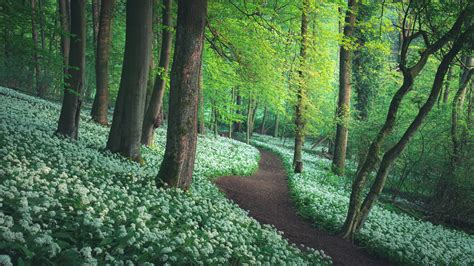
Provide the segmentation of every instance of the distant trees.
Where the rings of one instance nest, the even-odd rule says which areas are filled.
[[[162,186],[164,182],[170,186],[177,187],[187,190],[191,183],[194,166],[197,138],[197,115],[200,73],[204,28],[207,11],[207,0],[197,0],[191,1],[183,0],[179,0],[178,5],[178,11],[175,49],[171,74],[170,94],[169,103],[169,114],[165,155],[156,180],[157,186]]]
[[[80,97],[84,84],[85,76],[85,59],[86,37],[86,27],[85,0],[76,0],[71,2],[71,39],[69,55],[69,63],[70,67],[67,68],[67,74],[65,84],[63,101],[60,116],[58,123],[57,134],[77,139],[79,126],[81,106],[81,101]]]
[[[96,60],[95,64],[96,82],[96,92],[91,112],[92,119],[99,124],[108,125],[108,103],[109,99],[108,95],[109,79],[109,54],[111,39],[111,35],[114,4],[115,6],[115,0],[102,0],[101,3],[100,14],[98,17],[97,27],[98,29],[96,46]],[[94,11],[98,9],[96,1],[94,4],[95,8]]]
[[[168,69],[170,58],[172,39],[172,0],[163,0],[162,17],[162,27],[163,25],[161,47],[159,65],[159,74],[156,76],[154,84],[153,91],[151,95],[149,104],[146,110],[143,122],[142,134],[141,139],[141,143],[147,146],[152,145],[154,138],[154,131],[159,125],[159,114],[163,107],[163,99],[168,72]]]
[[[351,79],[352,64],[351,39],[353,35],[357,12],[357,4],[356,0],[348,0],[348,8],[345,17],[345,23],[343,32],[343,36],[345,40],[341,46],[340,50],[339,77],[339,91],[337,108],[336,113],[336,126],[337,124],[334,149],[334,155],[332,165],[332,171],[338,175],[344,175],[348,135],[348,126],[350,115]]]
[[[132,160],[141,161],[140,145],[146,92],[146,88],[148,77],[151,50],[152,30],[152,16],[153,0],[148,0],[138,1],[128,0],[126,4],[126,36],[125,51],[120,86],[115,106],[112,124],[107,143],[107,147],[110,151],[119,153]]]

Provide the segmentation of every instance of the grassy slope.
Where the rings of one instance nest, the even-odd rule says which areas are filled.
[[[206,264],[237,263],[279,263],[306,264],[327,263],[319,251],[302,252],[286,242],[274,228],[262,226],[234,204],[227,200],[209,180],[213,177],[232,174],[249,175],[258,167],[258,151],[252,147],[224,138],[199,137],[194,183],[189,194],[177,190],[155,189],[154,180],[164,152],[165,131],[158,129],[155,148],[143,148],[144,166],[104,151],[108,129],[89,122],[87,114],[82,115],[78,142],[53,136],[60,107],[56,104],[19,93],[0,87],[0,220],[0,264],[23,262],[34,264],[78,264],[82,263],[141,264],[181,263]]]

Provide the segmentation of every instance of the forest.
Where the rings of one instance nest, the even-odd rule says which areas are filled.
[[[434,265],[474,265],[474,0],[0,0],[0,265]]]

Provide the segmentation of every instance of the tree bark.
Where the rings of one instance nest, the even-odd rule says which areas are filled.
[[[96,92],[91,113],[92,119],[99,124],[106,125],[108,124],[108,100],[109,72],[109,52],[111,40],[113,13],[115,2],[115,0],[102,0],[101,9],[99,20],[99,25],[96,56],[95,68],[96,74]]]
[[[34,60],[35,68],[35,84],[37,95],[37,96],[42,97],[44,97],[45,92],[43,90],[41,84],[41,69],[40,60],[38,52],[39,50],[38,37],[38,33],[36,27],[37,16],[38,16],[37,4],[36,0],[31,0],[31,9],[32,15],[31,13],[32,36],[34,48],[33,56]]]
[[[70,56],[69,54],[71,68],[68,68],[67,73],[63,102],[59,119],[58,124],[57,134],[77,139],[78,135],[79,122],[81,106],[81,101],[80,96],[84,85],[85,71],[86,26],[85,0],[74,0],[71,4],[71,34],[73,36],[70,49]]]
[[[467,57],[464,61],[465,66],[462,75],[459,85],[459,87],[454,97],[452,106],[451,121],[451,138],[453,146],[453,152],[451,156],[451,173],[455,173],[457,166],[462,158],[461,154],[462,146],[462,141],[460,137],[459,128],[459,122],[463,107],[467,90],[467,86],[474,70],[473,71],[474,63],[474,57]]]
[[[348,136],[348,125],[350,117],[350,107],[351,85],[351,74],[352,64],[351,59],[352,55],[349,47],[342,45],[340,51],[339,89],[338,104],[336,114],[336,120],[337,124],[335,140],[334,155],[332,165],[332,172],[340,176],[344,175]],[[343,32],[344,38],[349,39],[352,37],[356,20],[357,6],[356,0],[348,0],[348,9],[345,16],[345,23]]]
[[[179,0],[178,5],[178,12],[175,51],[171,73],[169,115],[167,133],[167,140],[165,154],[156,180],[157,186],[161,186],[163,182],[173,187],[177,187],[186,191],[189,187],[192,181],[192,175],[194,167],[197,138],[197,114],[200,72],[202,57],[202,49],[205,23],[207,12],[207,0],[197,0],[191,1],[183,0]]]
[[[69,0],[58,0],[60,17],[61,31],[62,31],[61,36],[61,50],[63,57],[63,70],[65,74],[67,73],[69,62],[70,40],[70,5]]]
[[[453,77],[453,67],[450,67],[448,71],[447,78],[445,85],[443,97],[443,103],[446,104],[448,103],[450,91],[450,83]]]
[[[241,115],[242,113],[241,109],[242,101],[241,96],[239,90],[239,88],[237,88],[236,97],[236,102],[237,108],[236,113],[237,115]],[[234,132],[242,132],[242,123],[239,119],[239,121],[234,122]]]
[[[267,106],[265,106],[264,109],[264,114],[262,120],[260,131],[260,134],[265,134],[265,126],[267,115]]]
[[[202,67],[201,65],[199,80],[199,92],[198,99],[199,97],[198,110],[198,133],[201,134],[206,134],[205,121],[205,107],[203,87],[202,74]]]
[[[163,25],[162,38],[162,43],[160,55],[159,68],[161,73],[156,76],[155,82],[149,105],[145,114],[143,123],[141,143],[147,146],[151,145],[153,143],[154,135],[154,131],[158,125],[157,125],[156,121],[163,102],[163,97],[165,90],[166,80],[170,58],[172,38],[172,13],[172,0],[163,0],[163,10],[162,8],[163,16],[162,21]]]
[[[93,46],[96,57],[97,59],[98,42],[98,38],[100,27],[101,6],[101,4],[102,0],[92,0],[92,17],[93,37]]]
[[[113,152],[116,152],[132,160],[141,161],[140,144],[142,128],[145,99],[151,49],[152,31],[152,14],[153,0],[148,0],[138,1],[128,0],[126,6],[126,38],[124,58],[121,81],[117,100],[114,112],[113,120],[106,148]]]
[[[279,114],[277,114],[279,113],[275,114],[275,119],[274,128],[273,137],[278,137],[279,133]]]
[[[303,166],[302,157],[302,148],[304,144],[304,136],[305,122],[303,116],[304,103],[305,85],[303,69],[305,67],[305,63],[307,55],[307,49],[308,19],[308,15],[310,7],[310,4],[308,0],[304,0],[303,2],[301,22],[301,33],[300,56],[300,68],[298,72],[300,79],[300,83],[298,87],[297,94],[297,100],[295,108],[295,124],[296,128],[295,137],[294,151],[293,166],[295,172],[298,173],[302,170]]]
[[[246,128],[246,143],[249,144],[250,144],[250,140],[253,129],[253,119],[255,110],[254,105],[255,105],[254,101],[251,96],[249,99],[247,111]]]

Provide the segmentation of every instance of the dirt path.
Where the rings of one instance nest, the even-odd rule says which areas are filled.
[[[368,254],[367,252],[338,237],[317,229],[309,222],[304,220],[297,215],[296,209],[291,201],[286,178],[286,174],[281,161],[276,155],[264,150],[260,150],[261,158],[259,165],[259,170],[251,177],[230,176],[222,177],[215,182],[220,189],[225,192],[228,197],[233,200],[242,208],[249,211],[250,215],[260,222],[266,224],[272,224],[279,230],[284,232],[284,236],[291,242],[297,244],[302,244],[317,249],[322,249],[325,253],[331,257],[335,265],[389,265],[387,261]]]

